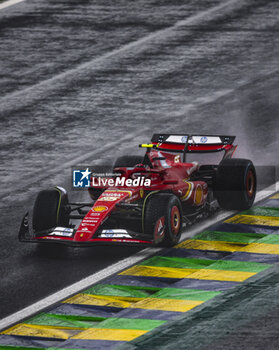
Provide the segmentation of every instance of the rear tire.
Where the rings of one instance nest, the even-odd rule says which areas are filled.
[[[224,159],[218,167],[214,182],[214,195],[217,199],[221,208],[232,210],[240,210],[249,209],[253,204],[255,198],[257,185],[257,181],[255,168],[253,164],[250,160],[242,159]]]
[[[152,236],[155,243],[170,247],[173,246],[179,242],[181,235],[182,222],[183,218],[182,211],[182,207],[179,199],[175,195],[167,193],[162,193],[158,194],[155,194],[148,198],[144,210],[144,233]]]
[[[143,158],[142,156],[132,155],[130,156],[122,156],[120,157],[115,161],[114,168],[123,167],[133,167],[137,164],[139,164],[143,163]]]
[[[51,189],[40,191],[36,199],[33,210],[33,229],[35,233],[51,229],[51,228],[59,226],[66,227],[69,225],[69,218],[67,210],[68,201],[68,197],[66,191],[60,188]]]

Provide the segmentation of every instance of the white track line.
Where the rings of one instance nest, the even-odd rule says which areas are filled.
[[[162,248],[150,247],[142,250],[134,255],[116,263],[73,284],[29,306],[5,318],[0,321],[0,330],[11,326],[32,315],[41,311],[46,308],[67,298],[76,293],[88,288],[92,285],[135,264],[164,249]],[[188,230],[182,234],[182,238],[185,239],[193,236],[197,233],[217,222],[225,219],[235,213],[231,211],[222,211],[213,219],[207,219],[196,227]],[[279,182],[278,182],[257,193],[255,203],[256,203],[266,198],[279,190]]]
[[[147,248],[139,252],[134,255],[107,267],[106,268],[83,279],[33,304],[5,318],[0,321],[0,330],[20,321],[21,320],[32,315],[33,314],[38,312],[45,308],[62,300],[89,287],[90,286],[111,275],[117,273],[131,265],[132,265],[156,253],[163,249],[161,248],[151,247],[153,248]]]
[[[0,4],[0,10],[8,7],[19,3],[25,0],[7,0],[9,1],[5,1],[5,2]]]

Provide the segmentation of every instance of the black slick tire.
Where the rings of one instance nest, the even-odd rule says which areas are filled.
[[[239,159],[224,159],[219,165],[213,182],[214,196],[216,197],[221,208],[232,210],[242,210],[249,209],[253,204],[255,198],[257,185],[257,180],[255,168],[251,160],[243,159]]]
[[[68,197],[62,190],[57,188],[40,191],[36,198],[33,210],[33,227],[34,233],[45,231],[58,226],[67,227],[69,224],[69,219],[67,211]]]

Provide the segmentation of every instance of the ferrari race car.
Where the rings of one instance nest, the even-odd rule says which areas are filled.
[[[33,230],[29,230],[28,213],[23,218],[19,233],[19,240],[23,242],[44,243],[61,243],[76,246],[82,246],[106,244],[135,244],[172,246],[179,242],[182,227],[191,224],[201,217],[207,216],[218,208],[234,210],[241,210],[250,208],[254,202],[257,184],[255,168],[251,160],[231,158],[237,146],[233,144],[236,136],[215,136],[168,134],[154,134],[150,143],[139,146],[146,149],[145,156],[122,156],[116,160],[110,177],[95,176],[91,175],[88,189],[90,200],[86,203],[79,203],[69,202],[66,190],[61,187],[57,187],[39,192],[34,205],[32,222]],[[223,152],[222,160],[217,165],[207,164],[200,165],[196,161],[187,162],[188,153],[206,153]]]

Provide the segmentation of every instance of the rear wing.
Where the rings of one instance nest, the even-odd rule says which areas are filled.
[[[178,134],[153,134],[151,141],[152,143],[149,147],[155,148],[162,151],[179,153],[183,153],[183,161],[185,161],[186,153],[199,153],[216,152],[225,151],[224,158],[231,157],[237,146],[238,145],[233,145],[234,139],[235,141],[235,136],[208,135],[200,135]]]

